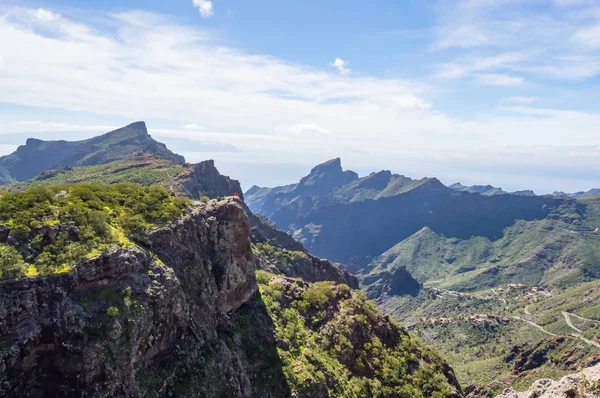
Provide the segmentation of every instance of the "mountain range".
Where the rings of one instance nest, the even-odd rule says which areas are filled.
[[[600,284],[600,196],[580,193],[537,196],[530,191],[507,193],[491,186],[446,186],[435,178],[413,179],[384,170],[363,177],[342,167],[340,158],[318,165],[297,183],[275,188],[253,187],[243,194],[239,182],[219,173],[212,159],[191,165],[151,137],[142,121],[97,137],[76,142],[31,140],[0,161],[0,255],[0,396],[86,393],[90,396],[286,396],[493,397],[509,387],[526,391],[536,379],[557,378],[600,363]],[[579,381],[569,387],[590,392],[594,387]]]
[[[490,396],[515,382],[574,370],[594,356],[595,346],[567,337],[553,343],[546,343],[548,336],[569,336],[568,328],[554,304],[534,314],[530,311],[534,302],[546,302],[555,294],[572,301],[569,310],[579,311],[596,308],[595,298],[586,304],[578,290],[582,283],[596,281],[600,276],[600,196],[534,195],[530,192],[507,193],[491,186],[467,187],[457,184],[447,187],[435,178],[412,179],[383,170],[361,178],[356,173],[342,170],[340,159],[334,159],[316,167],[297,184],[272,188],[253,187],[244,194],[249,208],[268,217],[303,243],[310,252],[342,262],[345,268],[356,274],[363,290],[385,312],[401,323],[407,325],[424,340],[440,349],[450,360],[462,382],[479,386],[471,391],[472,396]],[[543,349],[539,363],[522,368],[511,351],[534,353]],[[548,359],[552,356],[571,355],[570,365],[558,360],[554,364]],[[589,336],[600,337],[593,322],[584,326]],[[535,328],[541,324],[548,324],[549,335]]]

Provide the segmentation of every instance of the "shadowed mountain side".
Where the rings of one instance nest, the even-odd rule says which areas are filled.
[[[501,238],[505,229],[519,219],[527,220],[542,219],[548,216],[552,210],[564,201],[551,197],[531,197],[508,195],[486,197],[476,194],[453,192],[439,183],[430,182],[417,187],[403,194],[379,199],[352,203],[338,203],[321,207],[316,207],[307,214],[298,218],[289,229],[294,231],[293,236],[302,242],[316,255],[334,259],[343,263],[354,263],[365,266],[372,258],[415,233],[425,226],[429,226],[432,230],[445,236],[467,239],[473,236],[482,236],[494,240]],[[285,225],[290,221],[285,214],[286,208],[273,215],[273,220],[279,225]]]

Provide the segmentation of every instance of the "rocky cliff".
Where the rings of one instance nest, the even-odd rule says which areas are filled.
[[[254,276],[255,265],[248,235],[249,225],[243,209],[235,198],[195,205],[187,216],[172,224],[141,237],[140,249],[116,249],[80,264],[67,273],[47,277],[0,281],[0,395],[12,397],[37,396],[162,396],[179,391],[194,391],[194,396],[251,396],[253,375],[243,346],[221,336],[244,303],[248,303],[258,290]],[[285,382],[280,378],[280,388],[274,387],[271,392],[284,391]]]
[[[178,195],[187,196],[193,198],[198,198],[205,196],[212,198],[223,196],[233,196],[235,192],[243,201],[243,196],[241,187],[238,181],[225,176],[221,175],[215,166],[213,160],[208,160],[199,163],[191,165],[183,172],[174,178],[173,185],[175,190]]]

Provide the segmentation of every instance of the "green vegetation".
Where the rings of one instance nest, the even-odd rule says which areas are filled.
[[[448,237],[425,228],[393,247],[372,262],[370,272],[362,281],[371,298],[379,298],[379,308],[413,330],[422,340],[435,346],[454,368],[462,385],[484,386],[491,395],[509,386],[525,389],[536,379],[547,377],[556,378],[573,372],[595,352],[598,348],[570,335],[575,332],[566,322],[562,312],[566,311],[591,320],[583,321],[575,316],[569,317],[574,326],[580,329],[582,337],[600,342],[600,319],[600,285],[596,282],[582,283],[600,278],[600,233],[595,231],[600,225],[600,197],[588,197],[560,206],[546,219],[529,221],[519,220],[505,229],[502,236],[495,240],[480,236],[464,239]],[[417,296],[379,296],[389,274],[402,266],[427,287]],[[530,350],[547,351],[536,365],[526,370],[514,370],[519,358],[509,356],[515,347],[524,352]],[[477,314],[499,314],[507,320],[496,324],[477,325],[470,317]],[[565,337],[560,342],[546,346],[543,342],[554,341],[552,336],[524,321],[513,317],[523,318],[541,326],[548,332]],[[510,282],[528,285],[508,293],[505,289]],[[553,298],[534,292],[533,287],[553,292]],[[461,296],[455,292],[470,293]]]
[[[278,352],[283,364],[283,372],[293,393],[299,396],[309,396],[313,394],[350,397],[370,396],[383,397],[448,397],[452,389],[442,371],[444,364],[440,357],[408,335],[400,328],[383,317],[361,291],[352,291],[345,285],[336,285],[330,282],[307,284],[302,281],[279,277],[260,271],[257,275],[261,296],[275,325],[275,337],[278,342]]]
[[[164,188],[158,186],[146,187],[130,183],[109,185],[88,183],[65,186],[38,186],[22,192],[4,193],[0,198],[0,278],[15,278],[27,276],[45,275],[66,272],[82,260],[96,256],[116,246],[127,247],[133,246],[127,236],[142,233],[181,216],[184,209],[192,202],[188,199],[171,197]]]
[[[595,355],[599,349],[593,345],[571,335],[577,332],[567,325],[563,312],[567,312],[573,325],[581,330],[581,335],[591,341],[600,342],[600,281],[594,281],[562,290],[555,289],[552,296],[524,286],[509,289],[505,287],[479,294],[458,296],[453,293],[426,288],[417,297],[401,296],[388,298],[379,305],[382,310],[409,327],[422,341],[435,346],[454,369],[461,385],[477,385],[483,397],[484,391],[492,397],[511,385],[518,390],[527,390],[535,380],[542,378],[556,379],[591,364],[587,361]],[[544,328],[547,334],[526,321],[530,321]],[[476,314],[491,315],[486,318]]]
[[[494,241],[482,236],[467,239],[449,238],[426,228],[394,246],[376,259],[371,265],[372,274],[405,266],[412,275],[422,283],[451,290],[475,292],[510,283],[522,283],[534,286],[553,286],[561,288],[600,278],[600,233],[592,232],[597,228],[600,215],[600,199],[591,197],[581,201],[586,204],[584,219],[576,213],[572,205],[560,207],[555,216],[541,220],[528,221],[520,220],[505,229],[502,237]]]
[[[186,170],[185,166],[172,163],[168,160],[156,159],[149,157],[135,157],[116,161],[106,164],[68,168],[47,171],[30,180],[10,184],[1,188],[7,191],[21,191],[39,185],[59,185],[74,184],[83,182],[112,184],[126,182],[137,183],[146,186],[157,184],[169,189],[175,177]]]
[[[267,260],[275,263],[276,267],[280,269],[290,268],[294,266],[295,262],[299,259],[304,259],[308,260],[309,258],[305,252],[289,250],[278,246],[274,246],[268,243],[257,243],[254,245],[254,250],[263,255],[264,255]]]

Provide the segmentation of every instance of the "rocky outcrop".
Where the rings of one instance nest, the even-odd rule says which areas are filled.
[[[187,196],[196,199],[206,196],[210,198],[215,198],[227,196],[233,196],[235,192],[243,201],[243,196],[240,184],[237,180],[230,179],[228,176],[221,175],[215,166],[213,160],[208,160],[190,166],[186,171],[175,178],[174,185],[176,193],[181,196]]]
[[[402,296],[404,295],[417,296],[423,287],[408,271],[405,267],[400,267],[394,270],[384,271],[368,275],[364,277],[362,281],[365,291],[370,299],[376,299],[385,296]]]
[[[524,392],[518,392],[513,388],[506,389],[498,398],[596,398],[600,396],[600,365],[593,366],[578,373],[566,376],[557,381],[549,379],[543,379],[536,381],[528,391]]]
[[[109,397],[173,396],[187,391],[186,396],[226,396],[246,397],[258,393],[253,382],[263,368],[274,365],[257,363],[246,345],[242,345],[239,328],[234,327],[238,319],[251,312],[256,322],[268,325],[270,321],[263,307],[253,304],[257,286],[254,276],[255,264],[248,236],[248,220],[238,200],[230,199],[195,205],[187,216],[170,225],[138,238],[141,248],[116,249],[80,264],[65,274],[46,277],[0,281],[0,397],[72,396]],[[263,396],[283,396],[286,390],[285,379],[272,371],[272,377]],[[274,350],[274,342],[268,328],[251,332],[252,339],[265,350]]]
[[[339,265],[334,264],[327,260],[318,258],[307,253],[299,252],[291,252],[284,249],[273,248],[274,251],[257,251],[256,255],[258,260],[257,267],[275,274],[281,274],[291,278],[299,278],[309,282],[332,281],[338,284],[345,284],[354,289],[359,289],[359,282],[357,278],[346,271],[340,269]]]

